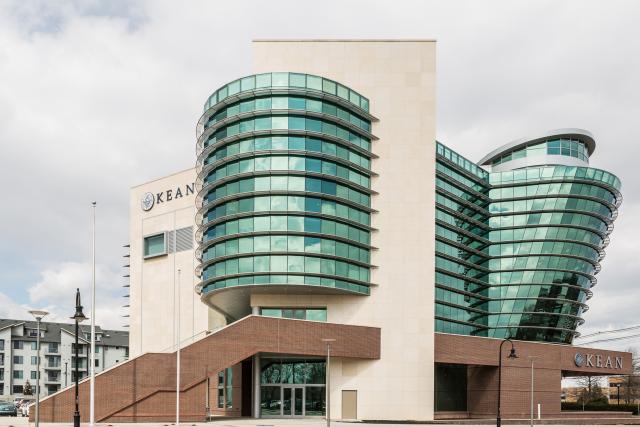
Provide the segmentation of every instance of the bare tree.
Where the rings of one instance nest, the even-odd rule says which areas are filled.
[[[577,382],[578,386],[582,389],[578,397],[578,403],[586,404],[603,399],[606,399],[606,397],[602,390],[600,383],[601,379],[600,377],[592,376],[586,376],[582,377],[578,377]]]
[[[638,349],[630,348],[625,351],[632,353],[632,373],[629,375],[623,378],[621,385],[624,402],[628,404],[633,403],[636,399],[640,399],[640,355],[637,350]]]

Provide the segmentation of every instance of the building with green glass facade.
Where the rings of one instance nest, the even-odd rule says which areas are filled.
[[[239,79],[214,92],[205,105],[205,112],[198,124],[198,251],[202,280],[198,286],[204,302],[236,319],[252,314],[251,292],[356,295],[367,297],[371,291],[371,233],[372,199],[376,194],[372,189],[372,123],[377,120],[368,112],[368,99],[335,81],[317,76],[295,73],[265,73]],[[619,179],[610,173],[589,167],[589,156],[595,151],[595,141],[589,132],[577,129],[563,129],[510,143],[489,154],[477,164],[437,142],[435,146],[435,332],[484,337],[571,344],[592,293],[621,199]],[[282,408],[273,409],[274,400],[293,401],[292,391],[264,380],[274,377],[274,369],[292,376],[283,383],[293,382],[294,364],[288,367],[279,357],[261,359],[261,411],[264,416],[280,416]],[[327,321],[327,307],[295,309],[260,307],[253,314],[323,321]],[[446,375],[466,376],[466,371],[447,364],[436,370],[436,381]],[[317,398],[299,397],[313,408],[323,401],[324,381],[312,387]],[[309,362],[299,361],[302,372]]]
[[[588,308],[586,302],[593,294],[591,289],[596,283],[596,278],[621,201],[620,180],[608,172],[588,167],[588,162],[596,144],[590,133],[577,129],[560,129],[537,137],[508,144],[483,158],[478,164],[489,168],[491,173],[441,144],[437,143],[436,264],[436,331],[499,338],[509,337],[533,341],[570,343],[577,334],[576,328],[585,321],[581,316]]]
[[[368,113],[368,100],[352,90],[329,79],[299,73],[266,73],[237,80],[216,91],[208,100],[199,123],[198,154],[198,255],[202,272],[200,291],[206,298],[225,288],[259,286],[270,287],[307,286],[317,292],[368,295],[370,291],[371,209],[371,141],[376,138],[371,133],[371,122],[376,119]],[[251,313],[250,304],[225,309],[236,319]]]
[[[219,87],[207,99],[197,124],[196,167],[131,189],[130,314],[132,357],[165,350],[180,340],[196,353],[206,346],[221,359],[190,359],[188,372],[203,375],[188,390],[203,407],[190,406],[189,413],[262,417],[324,417],[365,420],[430,421],[437,418],[492,417],[496,412],[496,396],[503,396],[505,415],[520,418],[529,415],[531,360],[545,369],[536,370],[535,401],[543,406],[543,415],[559,416],[562,376],[622,374],[630,370],[630,354],[571,346],[583,322],[621,199],[620,182],[613,174],[589,166],[595,147],[594,136],[581,129],[561,129],[508,143],[474,163],[436,140],[435,41],[425,40],[265,40],[253,42],[253,68],[250,74]],[[520,358],[513,360],[498,352],[504,339],[511,339]],[[507,367],[498,383],[498,359]],[[264,351],[264,336],[278,344]],[[128,403],[148,411],[151,402]],[[179,326],[168,313],[179,313]]]

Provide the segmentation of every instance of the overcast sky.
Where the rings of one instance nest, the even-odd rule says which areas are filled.
[[[254,38],[437,38],[438,139],[470,159],[479,160],[483,155],[510,140],[565,126],[589,129],[598,143],[591,165],[608,170],[622,178],[624,201],[582,329],[583,333],[638,324],[640,262],[640,179],[638,174],[640,97],[640,2],[634,1],[345,1],[303,2],[299,1],[49,1],[0,1],[0,317],[24,318],[29,307],[48,307],[57,321],[72,315],[74,289],[80,286],[88,310],[90,275],[90,202],[98,201],[98,284],[100,289],[97,322],[106,328],[123,326],[123,244],[128,243],[128,190],[133,185],[195,165],[195,125],[207,97],[215,88],[250,72],[250,41]],[[640,347],[640,339],[601,345],[610,348]]]

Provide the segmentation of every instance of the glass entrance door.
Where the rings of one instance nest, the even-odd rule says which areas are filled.
[[[282,389],[283,396],[282,401],[283,416],[288,417],[299,417],[304,416],[303,408],[304,408],[304,387],[288,386],[283,386]]]

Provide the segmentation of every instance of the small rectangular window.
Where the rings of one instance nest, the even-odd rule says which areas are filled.
[[[166,239],[166,233],[162,233],[145,237],[144,240],[144,258],[154,257],[167,254]]]

